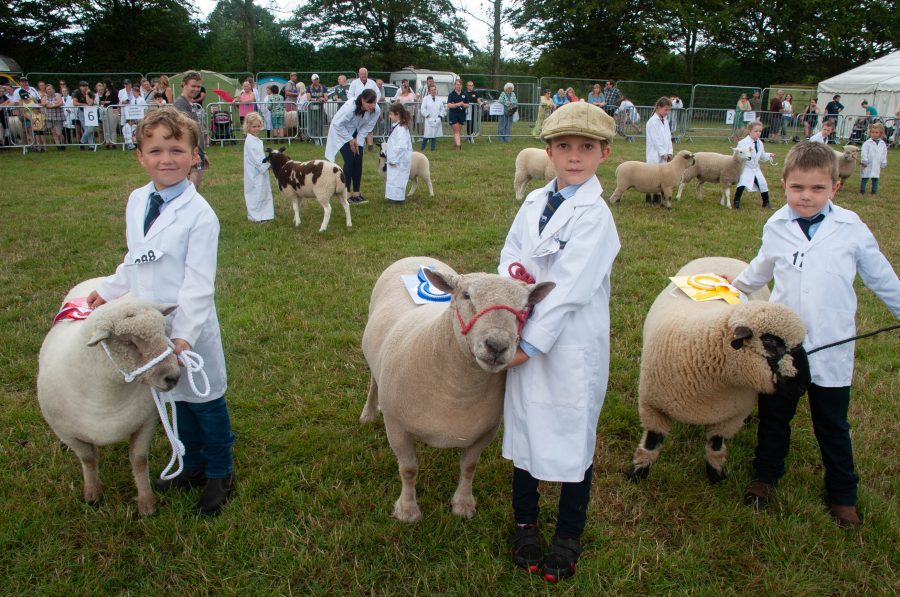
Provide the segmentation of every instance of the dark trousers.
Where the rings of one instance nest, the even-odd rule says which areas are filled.
[[[429,138],[423,137],[421,140],[421,145],[420,149],[423,150],[426,148],[426,145],[430,138],[431,149],[433,151],[435,151],[436,145],[436,141],[437,139],[435,137]]]
[[[205,471],[208,478],[224,478],[229,476],[233,470],[232,449],[235,437],[231,430],[229,413],[224,396],[214,400],[202,403],[176,402],[178,437],[185,446],[184,469],[191,471]]]
[[[579,538],[585,527],[592,480],[592,465],[586,469],[584,479],[580,482],[563,482],[559,501],[556,528],[556,535]],[[514,467],[513,476],[513,507],[516,524],[537,524],[539,515],[539,494],[538,490],[539,480],[534,478],[527,470]]]
[[[822,387],[811,383],[808,391],[811,419],[825,469],[825,484],[829,503],[855,506],[857,499],[857,487],[859,479],[854,470],[850,426],[847,419],[850,397],[850,387]],[[789,450],[791,431],[790,423],[795,414],[799,398],[791,399],[769,395],[759,395],[759,410],[758,443],[755,453],[754,466],[758,480],[775,485],[785,472],[785,459]]]
[[[358,193],[360,190],[363,164],[364,146],[358,146],[358,155],[354,155],[350,147],[350,142],[348,142],[341,147],[340,152],[343,158],[344,164],[344,174],[346,178],[346,188]]]
[[[734,197],[734,206],[739,208],[741,198],[743,193],[746,188],[745,186],[737,186]],[[767,207],[770,203],[769,198],[769,194],[766,190],[766,192],[761,192],[762,204],[763,207]]]
[[[860,178],[860,192],[861,194],[865,193],[868,181],[871,180],[872,181],[871,188],[871,194],[875,194],[877,193],[879,178],[875,177],[871,178]]]

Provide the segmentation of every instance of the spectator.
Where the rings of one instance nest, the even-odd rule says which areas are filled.
[[[285,103],[285,110],[288,112],[296,111],[299,100],[300,93],[297,86],[297,80],[298,76],[296,72],[290,72],[288,80],[283,88]]]
[[[343,169],[347,187],[351,194],[349,201],[352,205],[366,203],[366,199],[360,194],[365,138],[374,128],[380,116],[377,93],[370,89],[365,89],[352,101],[346,102],[335,115],[329,129],[325,153],[325,159],[333,162],[339,150],[344,161]]]
[[[327,99],[327,88],[320,83],[320,79],[318,74],[313,74],[311,78],[311,82],[307,89],[307,93],[309,104],[309,120],[308,127],[312,138],[317,145],[321,145],[324,125],[324,103]]]
[[[504,86],[504,91],[499,95],[498,102],[504,107],[504,113],[499,117],[498,132],[498,142],[510,142],[510,136],[512,124],[518,111],[518,101],[514,90],[514,86],[512,82],[507,82]]]
[[[420,101],[424,100],[427,95],[428,95],[430,87],[435,85],[435,82],[433,76],[429,75],[426,79],[425,83],[420,89],[417,94],[417,99]]]
[[[246,80],[242,85],[242,89],[238,96],[232,103],[239,104],[239,119],[242,126],[245,118],[250,112],[255,112],[255,96],[250,82]]]
[[[554,96],[553,95],[554,110],[570,102],[564,89],[560,88]]]
[[[346,83],[347,79],[345,75],[341,74],[337,77],[337,84],[329,90],[329,100],[342,104],[348,100],[348,91],[349,87]]]
[[[893,146],[896,147],[900,144],[900,109],[899,107],[895,114],[894,123],[894,127]]]
[[[437,86],[433,84],[428,90],[428,93],[421,103],[420,112],[424,122],[423,136],[421,142],[421,149],[424,150],[428,140],[431,140],[431,150],[434,151],[436,147],[436,139],[442,136],[442,118],[445,114],[445,107],[443,102],[436,96],[437,90]]]
[[[133,104],[133,90],[132,81],[127,78],[123,80],[123,88],[118,91],[117,98],[117,103],[122,106]]]
[[[592,105],[603,108],[604,97],[599,83],[594,83],[591,91],[587,97],[587,102]]]
[[[61,94],[57,93],[52,85],[49,84],[45,86],[45,92],[41,99],[41,104],[45,111],[47,125],[50,129],[54,144],[57,145],[58,152],[64,150],[63,142],[62,129],[64,118],[63,108],[64,104]]]
[[[781,128],[782,132],[782,140],[786,142],[789,131],[790,125],[793,119],[793,99],[792,94],[786,94],[786,95],[782,102],[781,116],[782,120]]]
[[[467,126],[467,142],[475,144],[474,129],[476,114],[476,110],[481,116],[480,107],[482,101],[474,87],[474,82],[470,80],[466,84],[466,89],[463,95],[468,105],[466,118]]]
[[[201,85],[199,90],[196,95],[193,99],[193,104],[197,104],[202,106],[205,101],[207,93],[204,87]]]
[[[808,105],[801,114],[801,120],[804,126],[805,132],[805,138],[808,139],[812,136],[812,132],[817,128],[819,116],[816,99],[811,99]]]
[[[753,120],[760,118],[760,113],[762,109],[762,102],[759,89],[752,92],[752,96],[749,101],[751,108],[751,112],[753,112]]]
[[[604,99],[600,106],[611,116],[613,115],[621,100],[622,95],[616,86],[615,81],[611,80],[608,80],[604,88],[603,93]]]
[[[284,124],[284,117],[285,109],[284,100],[279,93],[278,85],[271,84],[268,89],[269,94],[266,99],[268,106],[268,110],[270,114],[272,133],[276,139],[285,137]]]
[[[641,131],[640,126],[641,118],[634,104],[627,96],[622,95],[621,100],[615,114],[615,118],[617,126],[617,131],[629,141],[633,141],[635,134],[640,134]]]
[[[645,156],[647,164],[665,164],[672,158],[673,149],[670,130],[667,117],[671,109],[671,100],[667,97],[663,96],[656,102],[654,114],[648,120],[646,127],[646,145]],[[661,198],[660,194],[649,195],[645,197],[647,203],[661,203]]]
[[[784,96],[784,90],[778,90],[775,97],[771,99],[769,107],[769,113],[765,119],[768,129],[768,139],[773,139],[782,132],[781,129],[782,119],[781,115],[782,107],[782,100]]]
[[[205,170],[209,168],[210,163],[205,150],[207,146],[207,136],[205,127],[201,126],[202,120],[202,107],[195,109],[195,99],[202,83],[202,79],[200,73],[196,71],[186,71],[181,81],[181,93],[173,102],[174,107],[185,114],[197,123],[200,134],[198,142],[198,160],[192,164],[188,177],[196,189],[200,189],[204,176]]]
[[[166,104],[170,105],[174,103],[174,99],[173,90],[170,84],[168,76],[162,75],[159,79],[157,92],[164,92]]]
[[[536,139],[540,139],[540,136],[544,119],[552,113],[554,109],[554,105],[550,89],[544,89],[542,97],[540,99],[535,124],[532,130],[532,136]],[[595,85],[595,86],[599,92],[599,84]]]
[[[101,115],[102,132],[106,149],[113,149],[117,139],[116,132],[119,125],[120,112],[116,107],[118,100],[118,95],[110,78],[105,78],[102,84],[102,94],[98,95]]]
[[[683,115],[683,102],[680,97],[674,94],[670,98],[672,105],[671,114],[669,119],[670,121],[670,128],[672,135],[675,135],[677,131]]]
[[[402,102],[407,108],[406,104],[413,103],[416,101],[416,95],[409,86],[409,81],[405,79],[401,81],[400,87],[393,99],[394,102]]]
[[[566,96],[570,103],[573,103],[577,102],[582,101],[577,95],[572,87],[568,87],[566,90]]]
[[[60,80],[59,85],[59,92],[63,100],[64,110],[64,136],[66,144],[74,144],[76,139],[80,139],[78,116],[78,109],[74,107],[73,99],[69,91],[67,84],[64,80]]]
[[[466,113],[469,107],[465,97],[463,97],[462,86],[462,82],[459,78],[454,83],[454,88],[448,96],[447,104],[448,112],[448,120],[453,130],[454,142],[454,150],[461,150],[461,130],[466,118]]]
[[[874,123],[877,119],[878,113],[875,107],[870,105],[866,99],[861,102],[861,107],[862,107],[867,117],[867,123],[870,124]]]
[[[9,138],[10,130],[8,123],[9,116],[11,116],[11,112],[10,108],[15,105],[15,102],[11,86],[4,84],[0,84],[0,127],[2,127],[3,137],[0,141],[0,145],[6,146],[12,144]]]
[[[145,78],[141,79],[140,87],[142,96],[146,104],[149,104],[153,97],[154,91],[149,80]]]
[[[840,94],[833,95],[832,101],[825,105],[825,109],[824,120],[833,120],[835,124],[835,129],[837,129],[838,123],[837,121],[840,113],[844,108],[843,104],[840,103]],[[834,136],[832,134],[831,142],[835,142]]]
[[[85,112],[85,108],[91,108],[96,105],[94,94],[90,91],[88,82],[83,80],[79,82],[79,89],[74,92],[72,96],[74,106],[80,108],[79,113],[79,119],[81,123],[83,131],[80,140],[82,151],[86,150],[88,145],[92,145],[95,152],[96,148],[94,137],[95,126],[88,124],[88,120]]]
[[[30,86],[26,78],[21,78],[19,89],[14,92],[14,104],[23,108],[17,111],[17,115],[20,116],[25,136],[21,144],[35,146],[35,151],[45,151],[42,147],[42,135],[36,133],[33,128],[33,112],[32,107],[39,106],[40,96],[38,90]]]

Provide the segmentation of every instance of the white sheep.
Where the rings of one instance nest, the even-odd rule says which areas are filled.
[[[644,433],[633,457],[633,464],[627,475],[633,482],[645,478],[659,455],[664,436],[669,432],[672,420],[706,427],[706,469],[709,480],[714,483],[723,480],[727,451],[724,442],[738,431],[755,406],[759,393],[801,396],[810,382],[807,357],[802,345],[805,329],[798,315],[782,304],[767,302],[769,291],[764,287],[751,295],[748,303],[732,305],[720,300],[696,302],[671,283],[660,293],[649,310],[644,325],[638,403]],[[732,279],[747,266],[743,261],[722,257],[708,257],[691,261],[678,272],[678,276],[706,273],[720,274]]]
[[[550,181],[556,177],[556,171],[545,149],[531,148],[525,148],[518,153],[515,163],[514,189],[516,199],[522,201],[525,196],[525,188],[530,180],[541,180]]]
[[[680,201],[685,184],[696,178],[695,195],[698,199],[702,197],[702,184],[707,183],[719,183],[721,187],[720,205],[731,208],[730,187],[736,184],[739,180],[745,164],[752,159],[750,147],[733,147],[731,155],[708,152],[694,152],[695,163],[685,170],[678,188],[676,199]]]
[[[855,171],[856,164],[859,160],[859,147],[852,145],[848,145],[843,147],[843,153],[833,150],[837,164],[838,170],[838,174],[840,178],[842,189],[844,183]]]
[[[391,514],[404,523],[421,519],[415,488],[417,474],[416,439],[437,448],[461,448],[460,479],[451,501],[453,513],[467,519],[475,515],[476,501],[471,491],[475,467],[481,453],[495,435],[502,415],[506,367],[515,354],[521,329],[529,309],[556,286],[552,283],[529,285],[493,274],[479,273],[459,275],[441,261],[428,257],[410,257],[395,262],[380,275],[373,289],[362,347],[371,372],[367,401],[359,420],[373,422],[381,409],[388,440],[397,458],[403,488]],[[437,269],[425,272],[430,285],[453,296],[450,302],[415,306],[400,276],[406,274],[415,275],[423,264]]]
[[[324,232],[328,226],[332,211],[330,200],[332,196],[337,195],[345,213],[347,228],[353,227],[351,217],[345,176],[341,168],[334,163],[324,160],[313,160],[305,162],[292,161],[285,153],[286,147],[276,150],[267,149],[267,157],[262,161],[271,163],[271,170],[275,177],[280,191],[292,201],[295,227],[300,225],[300,200],[305,197],[314,197],[323,208],[324,213],[319,232]]]
[[[155,500],[150,484],[148,469],[148,448],[157,424],[158,415],[149,387],[168,392],[177,384],[180,374],[176,357],[171,354],[129,383],[124,382],[122,371],[133,371],[165,352],[168,347],[164,317],[177,307],[173,305],[158,305],[134,298],[124,297],[105,304],[92,312],[84,321],[62,320],[50,329],[40,349],[37,383],[37,395],[43,416],[60,439],[75,452],[81,462],[84,480],[83,498],[90,503],[98,502],[102,492],[98,471],[98,447],[129,440],[129,458],[136,487],[138,511],[142,516],[155,513]],[[103,279],[97,278],[79,284],[67,294],[65,302],[88,295]],[[109,350],[107,354],[101,343]]]
[[[650,164],[638,161],[627,161],[620,164],[616,169],[616,188],[609,200],[610,204],[618,202],[625,191],[633,187],[643,194],[662,194],[662,205],[671,210],[671,200],[675,186],[681,181],[683,172],[694,164],[693,152],[683,150],[678,152],[671,161],[665,164]]]
[[[430,163],[427,157],[422,153],[413,151],[411,159],[411,164],[409,178],[411,185],[406,195],[408,197],[412,196],[416,191],[420,180],[425,182],[429,191],[429,195],[433,197],[434,194],[430,172]],[[387,166],[386,157],[382,144],[379,157],[378,171],[382,178],[386,179],[387,173]]]

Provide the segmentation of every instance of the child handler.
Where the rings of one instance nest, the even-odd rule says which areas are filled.
[[[765,152],[764,144],[760,139],[764,126],[762,122],[755,120],[748,125],[748,135],[737,144],[737,148],[750,147],[751,159],[745,163],[742,173],[737,185],[734,200],[734,209],[740,209],[740,200],[745,189],[749,188],[751,191],[759,189],[762,199],[762,208],[771,209],[767,182],[759,166],[760,161],[774,162],[775,154]]]
[[[514,221],[502,249],[499,270],[505,276],[513,264],[522,264],[537,282],[553,281],[557,287],[535,308],[522,331],[520,347],[507,375],[504,411],[503,457],[513,460],[513,508],[516,526],[509,540],[515,563],[554,581],[571,576],[582,549],[580,538],[585,525],[590,494],[597,422],[605,396],[609,366],[609,324],[610,272],[620,244],[611,212],[604,201],[595,169],[609,156],[616,125],[610,116],[585,101],[561,106],[543,122],[542,138],[547,144],[547,152],[558,173],[557,178],[527,196]],[[555,534],[546,555],[539,531],[539,480],[562,482]]]
[[[270,163],[263,161],[266,157],[263,147],[263,142],[259,137],[264,125],[263,117],[258,112],[250,112],[245,118],[242,128],[246,135],[244,143],[244,194],[248,220],[259,223],[268,222],[274,219],[274,203],[269,178]]]
[[[862,145],[861,152],[860,194],[861,196],[865,194],[867,183],[871,178],[871,195],[877,194],[881,168],[887,168],[887,146],[885,138],[885,129],[883,123],[877,122],[869,126],[869,139]]]
[[[802,141],[790,151],[784,165],[782,182],[786,195],[787,205],[778,210],[764,226],[762,244],[758,255],[732,284],[748,294],[768,283],[774,276],[775,284],[770,300],[787,305],[799,314],[807,330],[805,345],[807,350],[855,336],[855,314],[857,301],[853,286],[857,271],[864,282],[888,307],[895,316],[900,318],[900,281],[869,230],[856,213],[833,204],[832,199],[840,185],[832,149],[822,144]],[[857,527],[862,523],[856,508],[858,477],[854,470],[848,413],[855,344],[851,342],[817,352],[809,357],[812,381],[808,391],[813,427],[825,468],[825,482],[830,515],[842,527]],[[761,395],[759,401],[758,443],[754,461],[756,476],[744,497],[748,504],[764,508],[785,469],[784,463],[790,444],[790,427],[799,399]]]
[[[386,185],[385,192],[386,198],[395,204],[400,204],[405,200],[406,189],[410,174],[412,154],[412,145],[409,127],[411,119],[409,113],[401,103],[392,103],[388,109],[388,113],[391,126],[389,136],[382,149],[385,155],[386,167]]]
[[[183,472],[169,481],[156,480],[156,487],[161,490],[205,486],[198,504],[201,514],[215,515],[232,494],[234,487],[232,448],[234,440],[224,395],[227,383],[225,363],[214,299],[219,222],[211,207],[188,180],[192,165],[199,161],[198,147],[200,132],[194,120],[176,109],[166,107],[148,112],[136,129],[137,158],[152,180],[130,194],[126,209],[126,238],[128,251],[113,275],[105,279],[87,299],[89,307],[95,308],[125,294],[156,302],[177,304],[178,308],[167,319],[167,334],[172,338],[175,354],[191,349],[203,357],[210,385],[209,398],[198,398],[191,389],[186,374],[171,392],[176,401],[178,435],[186,449]]]

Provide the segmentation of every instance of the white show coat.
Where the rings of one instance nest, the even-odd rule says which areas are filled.
[[[774,277],[776,282],[769,301],[783,303],[799,314],[807,330],[804,346],[809,350],[856,335],[855,318],[857,299],[853,286],[857,271],[865,284],[888,306],[895,317],[900,317],[900,282],[887,259],[879,250],[876,240],[857,214],[832,204],[832,210],[822,222],[811,240],[807,240],[797,223],[791,220],[788,205],[779,208],[764,226],[762,244],[758,254],[748,266],[734,281],[734,286],[747,293],[765,285]],[[813,383],[825,387],[848,387],[852,381],[854,353],[854,342],[816,352],[809,357]]]
[[[376,94],[376,101],[381,101],[381,93],[376,84],[375,81],[370,78],[366,81],[365,85],[357,78],[351,82],[347,91],[347,101],[353,101],[366,89],[372,89]]]
[[[247,209],[248,219],[253,222],[267,221],[274,219],[274,203],[269,178],[270,162],[263,162],[266,156],[264,152],[263,143],[259,138],[251,134],[246,134],[244,146],[244,196]]]
[[[428,138],[435,138],[443,136],[442,127],[442,118],[445,114],[445,107],[443,102],[437,97],[433,97],[429,94],[422,99],[420,109],[420,114],[424,122],[424,128],[423,137]]]
[[[739,187],[743,186],[749,191],[759,190],[761,192],[767,192],[769,187],[760,167],[760,161],[773,161],[772,154],[765,152],[764,145],[762,139],[758,140],[758,149],[756,149],[753,139],[751,139],[749,135],[737,143],[737,148],[748,147],[750,151],[751,159],[745,162],[742,173],[737,185]]]
[[[611,212],[601,196],[603,190],[595,175],[582,185],[574,195],[562,203],[539,235],[538,224],[555,181],[529,194],[517,214],[502,250],[498,272],[507,277],[510,263],[521,262],[537,282],[551,281],[558,284],[535,309],[523,329],[522,338],[542,352],[507,372],[504,409],[503,456],[538,479],[550,481],[581,482],[594,456],[597,424],[608,382],[610,322],[609,318],[610,272],[620,244]]]
[[[377,123],[381,113],[381,109],[377,104],[372,112],[366,112],[362,115],[355,115],[355,102],[348,101],[343,104],[333,118],[329,127],[325,152],[325,159],[333,162],[336,155],[345,144],[351,140],[355,130],[358,145],[362,148],[366,145],[365,139],[368,133],[372,131]]]
[[[648,120],[646,126],[646,142],[645,161],[649,164],[653,164],[666,163],[665,155],[673,155],[673,148],[671,138],[671,133],[667,119],[660,118],[659,113],[654,113]]]
[[[860,174],[861,178],[880,178],[880,169],[887,166],[887,145],[881,138],[877,143],[871,139],[867,139],[863,144],[860,159],[862,166]]]
[[[406,189],[410,174],[412,150],[412,144],[410,134],[407,127],[398,124],[393,127],[389,136],[383,147],[386,157],[387,166],[385,195],[387,199],[394,201],[405,201]]]
[[[182,338],[191,344],[192,350],[202,356],[210,384],[210,395],[204,399],[196,397],[190,387],[186,375],[182,375],[176,387],[169,393],[176,401],[207,402],[223,396],[227,388],[226,367],[214,301],[219,223],[214,211],[191,184],[162,211],[145,237],[143,227],[149,196],[154,186],[150,183],[130,193],[126,209],[126,238],[128,251],[113,275],[105,279],[96,290],[103,299],[110,300],[128,293],[132,296],[161,303],[176,303],[179,307],[166,318],[166,331],[170,338]]]

